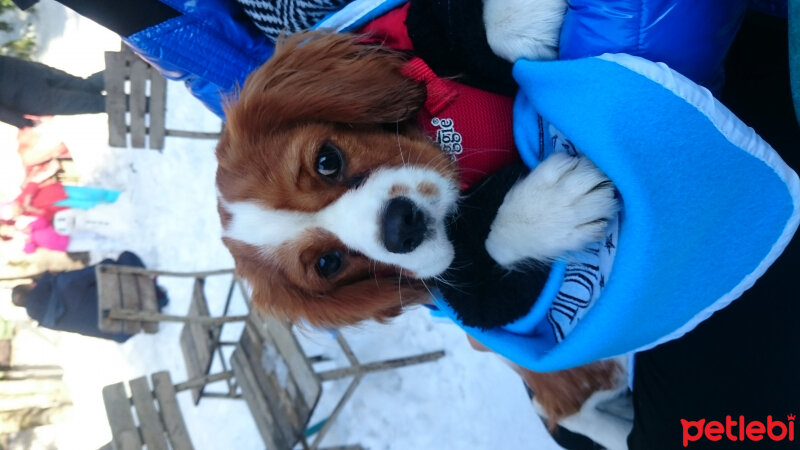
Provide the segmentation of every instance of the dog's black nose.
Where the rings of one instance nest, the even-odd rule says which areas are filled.
[[[382,221],[383,241],[385,248],[392,253],[409,253],[418,247],[424,240],[428,227],[428,220],[425,212],[417,207],[410,199],[403,197],[398,197],[390,200],[384,212]]]

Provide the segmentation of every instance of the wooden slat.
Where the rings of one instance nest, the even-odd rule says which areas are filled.
[[[142,447],[139,435],[137,431],[124,431],[120,437],[120,440],[117,446],[118,450],[141,450]]]
[[[275,357],[276,368],[282,366],[287,369],[287,373],[283,374],[276,371],[269,374],[268,378],[272,384],[273,388],[278,392],[279,402],[287,417],[291,423],[294,433],[298,436],[302,435],[307,426],[312,413],[312,407],[307,404],[299,386],[296,380],[295,374],[291,372],[290,367],[283,355],[278,352],[277,347],[273,341],[270,345],[274,351],[275,355],[269,353],[262,353],[261,361],[262,367],[265,363],[265,358],[269,356]]]
[[[122,43],[120,46],[120,50],[119,53],[123,55],[126,59],[130,60],[132,58],[139,58],[127,44]]]
[[[155,407],[153,396],[146,377],[140,377],[129,381],[131,396],[139,422],[142,439],[147,446],[148,450],[168,450],[167,442],[165,438],[165,431],[163,427],[159,413]]]
[[[407,357],[398,358],[353,366],[349,366],[316,373],[320,379],[325,381],[343,378],[350,376],[372,372],[389,370],[398,368],[437,360],[445,355],[444,351],[435,351],[415,355]]]
[[[210,326],[199,324],[191,324],[190,327],[193,338],[197,344],[197,348],[201,364],[204,374],[207,374],[213,357],[214,348],[213,344],[219,333],[221,326]],[[195,279],[189,315],[199,317],[210,317],[207,300],[205,296],[204,287],[204,278]]]
[[[265,330],[269,333],[286,362],[309,409],[313,410],[319,398],[321,391],[321,383],[314,373],[312,365],[308,360],[298,341],[289,327],[289,325],[269,316],[261,316],[261,321]]]
[[[255,378],[259,385],[261,391],[285,440],[292,446],[297,442],[304,431],[311,412],[305,405],[301,398],[297,406],[290,397],[287,390],[296,388],[293,378],[290,376],[288,367],[268,335],[265,340],[254,331],[247,329],[243,335],[241,348],[246,354]]]
[[[155,69],[151,68],[150,85],[150,101],[149,124],[149,147],[153,149],[163,150],[166,132],[165,128],[166,92],[167,80],[159,73]]]
[[[158,303],[156,289],[154,281],[149,276],[141,275],[136,275],[141,303],[142,311],[154,312],[158,312]],[[141,326],[144,332],[149,333],[156,333],[159,328],[158,322],[142,322]]]
[[[112,438],[116,448],[126,448],[123,444],[136,446],[136,448],[141,448],[141,443],[131,410],[130,401],[125,391],[124,383],[117,383],[104,387],[102,393],[109,423],[112,433]]]
[[[146,86],[148,74],[148,67],[146,63],[137,58],[131,62],[130,91],[130,101],[129,108],[131,143],[131,147],[136,148],[145,148],[146,139],[145,136],[146,90]]]
[[[125,120],[126,106],[126,99],[124,89],[125,77],[125,60],[124,56],[118,52],[105,52],[105,61],[104,82],[106,93],[106,111],[108,115],[109,135],[109,145],[113,147],[126,147],[126,124]]]
[[[321,429],[317,432],[317,436],[312,444],[311,448],[317,449],[325,435],[330,429],[336,419],[343,409],[347,402],[350,398],[364,375],[356,375],[353,379],[347,389],[338,402],[334,409],[326,420]]]
[[[272,354],[261,354],[260,364],[266,369],[267,357],[274,360],[273,365],[278,368],[281,364],[286,368],[288,373],[283,376],[284,380],[279,380],[274,372],[267,375],[272,382],[274,388],[278,393],[278,405],[283,409],[283,413],[290,419],[295,433],[302,433],[306,426],[321,392],[321,385],[311,369],[311,362],[307,357],[288,325],[271,318],[266,318],[266,322],[256,322],[261,327],[257,335],[264,340],[265,346],[273,346]]]
[[[246,355],[240,346],[232,353],[231,364],[237,381],[242,392],[242,396],[245,400],[264,443],[268,449],[286,449],[290,448],[283,438],[273,418],[267,402],[260,390]]]
[[[221,132],[212,132],[194,131],[180,130],[170,129],[166,131],[166,135],[173,137],[181,137],[195,139],[219,139],[221,135]]]
[[[212,362],[214,348],[213,344],[214,338],[211,331],[220,327],[209,327],[202,324],[187,322],[181,332],[180,343],[189,378],[196,378],[208,374]],[[208,305],[204,293],[204,282],[201,277],[195,280],[192,298],[187,317],[209,317]],[[203,393],[205,386],[200,386],[191,390],[195,404],[198,404]]]
[[[234,273],[235,269],[221,269],[204,271],[186,272],[179,272],[163,270],[157,270],[131,266],[105,265],[106,271],[120,273],[132,273],[144,275],[148,275],[171,276],[189,278],[206,277],[215,275],[230,274]]]
[[[141,311],[141,305],[140,301],[137,277],[134,275],[119,275],[120,289],[122,297],[122,309],[129,310]],[[134,320],[128,320],[123,322],[123,332],[127,334],[135,334],[141,331],[141,322]]]
[[[203,364],[200,360],[199,352],[197,350],[197,344],[194,340],[190,328],[192,325],[187,323],[182,329],[180,337],[180,344],[186,368],[188,378],[195,378],[203,375],[208,372],[203,371]],[[198,404],[204,390],[204,386],[202,386],[191,389],[192,397],[195,404]]]
[[[119,281],[118,277],[116,273],[108,273],[103,270],[107,266],[99,265],[95,268],[98,291],[98,327],[101,331],[109,333],[122,333],[122,322],[106,317],[110,311],[120,308],[122,303]]]
[[[219,381],[229,380],[229,379],[233,378],[233,371],[226,371],[187,380],[174,385],[175,392],[191,389],[195,387],[210,384]]]
[[[225,323],[247,320],[248,316],[244,315],[217,317],[187,317],[183,315],[173,315],[157,313],[145,312],[138,310],[116,309],[110,312],[111,317],[118,320],[158,321],[181,322],[194,322],[203,324],[207,326],[218,326]]]
[[[155,396],[158,402],[161,418],[165,426],[170,444],[174,450],[189,450],[194,448],[191,442],[182,414],[178,405],[174,387],[168,372],[162,371],[151,375]]]

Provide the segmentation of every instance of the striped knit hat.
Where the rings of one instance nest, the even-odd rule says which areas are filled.
[[[338,10],[351,0],[237,0],[246,14],[253,22],[273,43],[281,32],[292,33],[309,29],[327,15]]]

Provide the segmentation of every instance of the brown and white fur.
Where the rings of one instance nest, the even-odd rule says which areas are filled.
[[[453,258],[453,248],[445,232],[446,217],[456,211],[458,198],[457,169],[438,147],[415,126],[413,119],[425,100],[425,87],[400,75],[406,56],[346,34],[313,33],[291,36],[280,42],[273,57],[247,79],[237,100],[227,106],[227,125],[217,149],[219,211],[224,231],[223,240],[235,258],[238,273],[250,283],[255,306],[277,316],[327,326],[349,325],[368,319],[384,321],[400,313],[403,307],[427,301],[426,282],[446,270]],[[603,221],[617,211],[612,189],[592,189],[606,179],[588,160],[561,155],[552,157],[512,188],[499,212],[486,245],[497,261],[510,267],[529,258],[554,260],[567,250],[578,249],[599,237]],[[532,387],[541,401],[547,403],[551,418],[568,414],[587,397],[585,392],[608,387],[611,371],[605,366],[584,370],[578,379],[546,375],[547,383]],[[405,241],[405,232],[387,238],[387,220],[414,223],[411,241]],[[400,219],[387,212],[402,198]]]

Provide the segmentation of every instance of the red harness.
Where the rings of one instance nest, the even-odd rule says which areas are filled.
[[[460,170],[460,188],[464,190],[500,168],[520,160],[514,144],[512,125],[513,98],[484,91],[437,76],[421,58],[414,57],[402,69],[402,73],[409,78],[426,84],[427,98],[424,107],[417,116],[418,123],[443,150],[457,160]],[[405,26],[408,7],[408,3],[370,22],[360,31],[380,39],[382,44],[397,50],[414,51]]]

